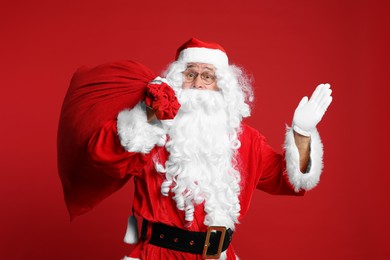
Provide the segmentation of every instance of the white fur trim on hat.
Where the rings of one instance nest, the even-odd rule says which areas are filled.
[[[152,125],[147,122],[146,109],[143,102],[138,104],[131,110],[126,109],[122,111],[118,114],[117,121],[117,125],[118,133],[121,144],[127,151],[132,152],[139,152],[147,154],[156,144],[160,146],[165,145],[166,139],[166,133],[163,128],[157,125]]]
[[[178,61],[183,61],[187,63],[191,62],[195,62],[211,64],[218,68],[219,67],[226,67],[229,65],[228,58],[225,52],[222,51],[218,49],[205,48],[191,47],[193,48],[188,48],[181,51],[179,57],[178,56]]]
[[[295,191],[297,192],[302,189],[305,190],[309,190],[315,187],[319,182],[322,171],[323,165],[323,146],[319,135],[316,129],[311,133],[310,150],[310,161],[307,172],[303,174],[300,170],[299,155],[298,149],[295,144],[294,134],[292,128],[287,127],[286,131],[285,142],[286,161],[287,173],[289,181],[293,186]]]
[[[138,258],[126,257],[126,256],[121,260],[142,260]]]

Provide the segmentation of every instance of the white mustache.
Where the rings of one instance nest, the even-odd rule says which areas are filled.
[[[222,109],[226,109],[226,103],[221,92],[220,91],[208,90],[187,89],[181,91],[178,96],[178,99],[181,105],[180,109],[184,112],[190,112],[197,109],[202,109],[207,114],[209,114]]]

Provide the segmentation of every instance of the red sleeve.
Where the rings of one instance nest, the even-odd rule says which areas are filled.
[[[243,183],[242,183],[248,191],[247,193],[251,196],[249,190],[255,189],[255,188],[271,194],[290,195],[299,195],[302,193],[296,193],[288,180],[286,169],[286,165],[285,156],[274,151],[270,145],[266,141],[265,137],[255,129],[243,123],[241,137],[240,135],[241,146],[239,151],[242,175],[245,179]]]
[[[305,193],[303,191],[298,193],[295,192],[291,184],[289,183],[286,171],[286,167],[285,156],[281,154],[275,152],[267,143],[264,137],[258,132],[257,144],[258,154],[258,168],[257,168],[259,179],[256,188],[271,194],[286,195],[302,195]]]
[[[290,184],[286,175],[286,164],[283,155],[276,153],[267,143],[265,138],[255,129],[243,123],[240,137],[241,145],[239,152],[238,162],[241,175],[241,190],[240,194],[241,212],[240,218],[244,217],[248,210],[254,191],[257,189],[264,191],[270,194],[289,195],[302,195],[304,192],[296,193]]]
[[[117,131],[117,127],[116,120],[107,121],[100,130],[93,135],[88,144],[88,156],[91,163],[102,170],[109,175],[115,178],[123,178],[127,175],[133,175],[137,176],[141,175],[143,167],[150,158],[151,154],[146,154],[131,152],[127,151],[121,146]]]

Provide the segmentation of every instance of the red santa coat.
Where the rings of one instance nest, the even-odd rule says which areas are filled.
[[[161,195],[161,185],[165,178],[165,174],[155,171],[155,158],[164,165],[170,155],[164,147],[154,146],[149,153],[129,152],[122,147],[118,137],[117,122],[113,120],[106,123],[100,131],[95,134],[89,142],[88,149],[91,162],[111,176],[120,179],[127,178],[129,175],[135,177],[135,186],[134,209],[138,215],[152,222],[159,222],[172,226],[193,231],[206,231],[207,227],[203,223],[205,215],[203,204],[196,206],[194,216],[194,221],[190,227],[185,227],[184,212],[177,209],[171,193],[168,197]],[[256,130],[245,124],[242,124],[242,131],[240,136],[241,146],[238,153],[239,170],[241,174],[241,192],[239,197],[241,208],[239,220],[246,216],[254,190],[259,189],[271,194],[294,195],[302,195],[305,190],[299,189],[289,180],[290,176],[287,172],[285,156],[277,153],[268,145],[264,137]],[[140,241],[130,257],[137,259],[201,259],[200,256],[171,250],[154,246],[144,241]],[[232,245],[227,250],[228,259],[236,259]],[[289,129],[287,134],[293,135]]]
[[[161,131],[146,123],[146,116],[143,110],[138,116],[127,116],[137,110],[121,111],[116,121],[117,113],[126,107],[134,107],[136,103],[144,98],[147,83],[154,78],[154,74],[143,65],[130,61],[100,65],[92,69],[81,68],[73,78],[62,109],[58,135],[58,161],[59,171],[64,190],[64,196],[71,218],[86,212],[124,185],[131,177],[135,177],[135,189],[134,208],[136,213],[149,221],[162,223],[185,229],[184,213],[177,208],[172,196],[162,196],[160,189],[165,176],[155,170],[153,158],[158,157],[158,161],[163,165],[169,156],[164,147],[157,146]],[[322,169],[322,145],[317,131],[311,136],[310,169],[305,175],[299,171],[299,157],[291,129],[287,129],[285,147],[286,151],[283,155],[275,153],[258,131],[244,124],[240,136],[241,146],[238,153],[239,169],[241,176],[241,192],[239,198],[241,206],[240,219],[244,217],[248,209],[254,190],[259,189],[272,194],[302,195],[304,190],[310,189],[317,185]],[[152,259],[197,259],[199,256],[156,247],[140,241],[136,248],[131,254],[131,258]],[[198,205],[195,209],[193,224],[187,229],[194,231],[206,231],[203,221],[205,216],[203,205]],[[231,245],[227,251],[228,259],[236,259]],[[156,133],[154,137],[148,133]],[[124,144],[123,140],[129,141]]]

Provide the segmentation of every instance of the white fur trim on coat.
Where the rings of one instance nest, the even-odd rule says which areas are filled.
[[[126,257],[126,256],[121,260],[142,260],[138,258]]]
[[[307,173],[303,173],[300,171],[299,154],[298,149],[296,146],[293,132],[292,128],[287,127],[286,131],[285,142],[286,162],[288,179],[293,186],[296,192],[302,189],[305,190],[309,190],[315,187],[319,182],[322,171],[323,165],[323,146],[319,135],[317,130],[313,131],[311,136],[310,147],[310,160]]]
[[[145,154],[149,153],[156,144],[160,146],[165,145],[166,139],[166,134],[163,128],[157,125],[154,125],[147,122],[146,109],[144,103],[138,103],[134,108],[130,110],[126,109],[122,111],[118,114],[117,121],[117,125],[118,133],[121,144],[127,151],[132,152],[140,152]]]

